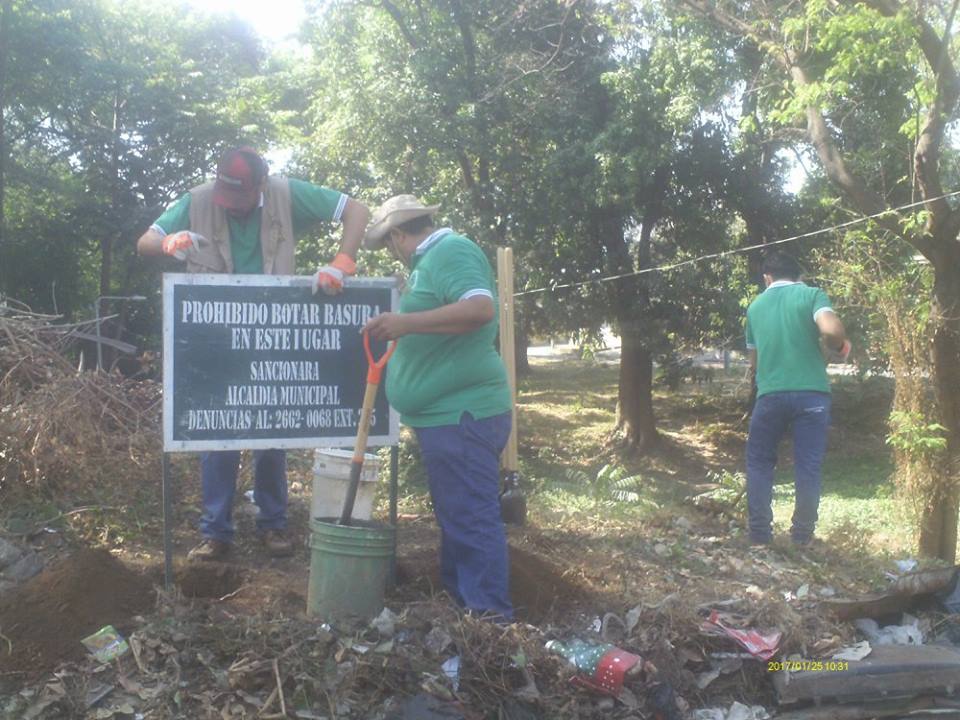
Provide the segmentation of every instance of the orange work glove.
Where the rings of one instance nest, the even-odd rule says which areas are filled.
[[[840,363],[846,363],[852,349],[852,345],[849,339],[845,339],[843,344],[841,348],[838,353],[840,359]]]
[[[198,251],[201,242],[205,242],[205,238],[197,233],[186,231],[182,231],[177,233],[169,234],[162,239],[162,250],[164,254],[171,256],[179,260],[184,260],[189,250]]]
[[[313,290],[314,295],[319,288],[329,295],[335,295],[342,291],[344,277],[356,274],[356,263],[347,253],[339,252],[330,264],[319,269],[315,276]]]

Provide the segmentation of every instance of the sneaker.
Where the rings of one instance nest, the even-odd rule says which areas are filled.
[[[261,532],[260,537],[269,554],[273,557],[287,557],[293,554],[293,544],[287,535],[286,531],[277,529],[269,529]]]
[[[189,552],[187,556],[188,561],[219,561],[225,559],[229,554],[232,548],[231,544],[226,542],[210,538],[206,538]]]

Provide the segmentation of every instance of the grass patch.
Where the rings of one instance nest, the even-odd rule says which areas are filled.
[[[886,555],[909,555],[914,547],[911,515],[905,505],[897,496],[892,478],[893,466],[888,453],[875,453],[867,455],[841,455],[833,458],[829,452],[823,467],[822,490],[817,533],[831,545],[842,545],[845,551],[870,552]],[[779,532],[788,532],[793,509],[794,495],[792,467],[779,468],[775,476],[774,523]]]
[[[644,457],[623,457],[608,442],[615,423],[618,371],[616,367],[569,361],[535,365],[533,373],[521,380],[518,402],[522,478],[531,492],[530,510],[552,520],[600,513],[612,520],[645,519],[654,514],[683,513],[696,486],[711,482],[718,474],[742,472],[746,433],[740,372],[720,373],[708,387],[685,383],[673,393],[657,387],[654,402],[663,441],[658,450]],[[838,378],[835,383],[832,440],[824,466],[818,534],[831,545],[843,545],[844,554],[866,552],[904,556],[913,550],[911,518],[898,499],[891,478],[893,467],[888,448],[883,443],[886,414],[891,393],[887,379]],[[794,502],[790,444],[786,441],[781,448],[774,505],[776,531],[788,532]],[[633,501],[621,501],[599,490],[591,480],[607,465],[622,467],[625,474],[642,477]]]

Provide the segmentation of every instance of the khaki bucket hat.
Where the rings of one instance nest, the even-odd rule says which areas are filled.
[[[368,250],[377,250],[384,247],[387,234],[392,229],[412,219],[427,215],[431,216],[439,210],[439,205],[426,206],[413,195],[403,194],[392,197],[386,201],[374,212],[369,226],[365,234],[364,245]]]

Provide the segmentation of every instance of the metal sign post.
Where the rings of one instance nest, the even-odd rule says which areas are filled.
[[[171,588],[173,576],[172,563],[172,486],[170,474],[170,458],[168,453],[162,452],[162,488],[163,528],[164,568],[164,586],[167,591]]]

